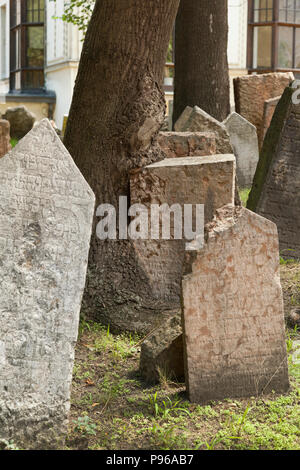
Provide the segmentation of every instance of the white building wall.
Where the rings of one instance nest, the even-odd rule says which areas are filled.
[[[247,74],[247,38],[248,16],[248,0],[228,0],[228,57],[230,81],[230,98],[232,109],[234,111],[234,103],[233,80],[234,77]]]
[[[10,54],[9,49],[9,0],[0,0],[0,93],[7,93],[9,89],[9,58]]]
[[[80,57],[82,47],[81,34],[74,25],[65,23],[61,20],[52,18],[62,16],[64,9],[64,0],[57,0],[54,2],[47,0],[46,25],[47,36],[46,59],[46,66],[45,70],[46,78],[46,86],[48,90],[52,90],[56,92],[56,106],[54,115],[54,119],[58,128],[62,128],[64,115],[68,114],[72,98],[73,90],[78,68],[78,64]]]

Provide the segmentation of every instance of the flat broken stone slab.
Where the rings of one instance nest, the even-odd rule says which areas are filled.
[[[132,172],[130,178],[130,190],[131,204],[142,204],[148,208],[153,204],[163,205],[167,203],[170,207],[174,204],[179,204],[183,208],[184,204],[204,204],[204,216],[205,222],[212,220],[215,210],[226,204],[233,203],[235,190],[235,158],[233,154],[227,155],[217,155],[198,157],[191,157],[167,159]],[[153,292],[157,299],[165,301],[172,306],[180,306],[180,287],[186,240],[152,240],[134,240],[134,246],[138,258],[152,285]]]
[[[167,158],[180,158],[190,156],[204,156],[216,154],[216,138],[214,133],[208,132],[160,132],[158,136],[158,143],[166,155]]]
[[[80,307],[84,288],[95,199],[93,193],[46,118],[33,128],[14,149],[0,160],[0,439],[11,440],[22,447],[43,449],[55,447],[62,438],[67,427],[70,404],[70,394],[75,344],[77,339]]]
[[[243,208],[229,205],[217,211],[214,221],[207,225],[206,242],[202,250],[187,253],[182,284],[183,326],[184,333],[185,373],[189,397],[192,402],[202,403],[218,399],[256,396],[273,390],[280,393],[288,391],[289,386],[282,289],[280,283],[278,237],[276,227],[273,223]]]

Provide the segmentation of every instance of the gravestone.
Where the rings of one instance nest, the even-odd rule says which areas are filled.
[[[188,107],[184,110],[182,114],[176,122],[174,127],[176,132],[214,132],[216,139],[216,153],[221,154],[228,154],[232,153],[232,148],[230,143],[230,139],[226,128],[223,123],[221,123],[197,106],[193,107],[195,108]]]
[[[168,204],[171,208],[173,204],[205,204],[204,216],[205,222],[212,220],[215,210],[228,203],[233,203],[235,190],[235,155],[215,155],[213,156],[174,158],[153,164],[132,173],[130,182],[131,204],[140,203],[148,207],[152,204]],[[178,315],[174,315],[171,310],[180,309],[181,279],[185,253],[185,240],[135,240],[134,245],[137,256],[153,286],[153,290],[158,300],[165,303],[165,317],[162,321],[160,327],[151,334],[141,348],[140,369],[141,375],[148,381],[157,382],[159,377],[157,370],[165,364],[169,376],[179,378],[183,375],[183,356],[179,354],[182,347],[182,331]]]
[[[185,374],[189,398],[192,402],[205,403],[214,400],[256,396],[273,391],[283,393],[287,391],[289,386],[282,290],[280,284],[278,238],[275,224],[244,208],[229,205],[217,211],[215,218],[206,228],[206,243],[202,249],[186,254],[182,287],[182,292],[185,368]]]
[[[266,100],[264,104],[263,123],[263,139],[264,139],[268,129],[270,126],[276,107],[281,97],[282,96],[277,96],[277,97]]]
[[[10,125],[9,121],[0,119],[0,158],[2,157],[11,150],[10,137]]]
[[[236,112],[241,115],[256,127],[260,149],[262,147],[263,139],[263,122],[264,104],[266,100],[279,96],[281,96],[285,88],[294,80],[294,76],[292,72],[281,73],[277,72],[276,73],[256,74],[241,76],[233,79],[234,86],[235,106]]]
[[[204,132],[160,132],[158,136],[158,142],[161,148],[164,152],[167,158],[180,158],[188,156],[203,156],[216,154],[216,139],[214,133]]]
[[[287,87],[277,106],[269,129],[265,138],[253,184],[247,204],[248,208],[274,222],[278,229],[281,255],[291,257],[300,258],[300,137],[300,106],[292,103],[292,96],[295,90],[291,87]]]
[[[33,448],[42,449],[55,447],[62,440],[67,427],[74,352],[78,329],[80,306],[84,288],[94,207],[94,195],[49,122],[46,118],[36,125],[13,150],[0,160],[0,371],[0,439],[11,440],[23,448],[29,449]]]
[[[224,124],[229,134],[231,143],[237,162],[237,178],[239,187],[245,188],[247,187],[251,187],[259,158],[258,142],[256,129],[254,125],[238,114],[233,111],[224,122]]]

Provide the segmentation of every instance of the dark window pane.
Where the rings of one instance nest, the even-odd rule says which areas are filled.
[[[281,68],[293,68],[293,27],[279,27],[279,34],[278,57],[278,66]]]
[[[254,33],[253,56],[253,68],[267,68],[271,67],[272,62],[271,58],[272,44],[272,26],[262,26],[254,28]]]
[[[44,27],[40,26],[31,26],[27,28],[27,49],[26,53],[27,63],[27,67],[44,67]]]

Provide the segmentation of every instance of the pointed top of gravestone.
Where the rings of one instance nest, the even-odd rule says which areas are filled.
[[[229,132],[229,134],[231,130],[236,131],[234,130],[238,130],[242,127],[244,130],[248,128],[249,130],[256,133],[256,127],[241,115],[235,112],[232,112],[232,113],[228,115],[226,119],[223,122],[223,123]]]
[[[54,184],[51,188],[51,193],[58,189],[61,195],[76,197],[87,200],[94,200],[95,197],[90,187],[78,169],[71,156],[54,130],[48,119],[43,119],[35,125],[31,131],[26,134],[13,149],[0,160],[0,171],[13,170],[20,176],[32,173],[41,176],[42,178],[55,176]],[[31,189],[33,195],[37,187],[39,191],[42,189],[37,186]]]

